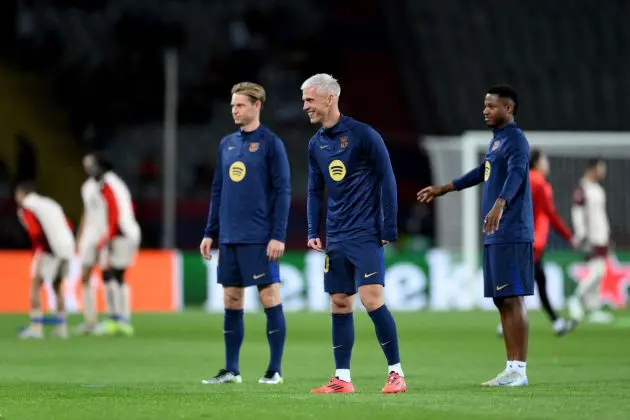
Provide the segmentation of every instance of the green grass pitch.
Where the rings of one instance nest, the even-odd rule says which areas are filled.
[[[444,313],[396,313],[401,343],[401,356],[409,387],[405,395],[380,395],[386,374],[386,363],[375,338],[370,320],[365,313],[356,313],[356,340],[352,363],[352,376],[357,392],[353,395],[312,395],[309,390],[326,382],[334,371],[330,338],[330,317],[325,314],[291,313],[287,317],[288,333],[284,366],[285,383],[278,386],[258,385],[257,380],[266,368],[268,351],[262,314],[246,314],[245,341],[241,356],[242,385],[202,386],[201,379],[214,374],[223,364],[222,316],[192,311],[175,315],[136,315],[136,337],[75,337],[68,340],[19,341],[14,333],[26,317],[0,316],[0,418],[9,420],[46,419],[78,420],[83,419],[369,419],[373,418],[464,419],[630,419],[630,328],[621,321],[630,313],[619,312],[620,322],[612,326],[581,326],[569,336],[558,338],[552,335],[550,325],[540,312],[530,314],[531,329],[528,367],[529,387],[516,389],[486,389],[477,385],[500,371],[504,366],[503,343],[495,334],[497,314],[476,312]]]

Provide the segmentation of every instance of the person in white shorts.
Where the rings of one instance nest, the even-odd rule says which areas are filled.
[[[84,209],[77,235],[78,252],[82,267],[83,307],[84,322],[76,330],[76,334],[85,334],[94,333],[98,325],[95,291],[91,281],[93,270],[99,261],[99,253],[98,247],[99,241],[107,231],[107,224],[106,205],[101,192],[100,183],[93,177],[88,175],[90,168],[95,165],[95,157],[90,154],[84,157],[83,166],[88,177],[81,186],[81,193]]]
[[[102,251],[100,257],[107,298],[108,318],[105,322],[101,323],[95,332],[99,334],[111,334],[120,333],[132,336],[130,292],[129,286],[125,281],[125,272],[135,259],[141,242],[141,231],[135,217],[130,191],[125,183],[118,175],[113,172],[111,164],[102,157],[94,154],[88,158],[87,173],[98,181],[106,212],[106,228],[97,245],[97,251]]]
[[[21,183],[15,189],[15,199],[18,206],[18,217],[28,233],[32,243],[34,254],[31,271],[31,301],[30,324],[20,332],[19,337],[24,339],[31,338],[40,339],[44,337],[43,330],[44,319],[41,308],[41,289],[45,280],[51,280],[56,299],[56,307],[53,313],[52,322],[55,326],[53,334],[64,339],[68,337],[64,300],[62,293],[62,283],[68,272],[69,261],[73,258],[75,247],[74,236],[69,222],[61,206],[54,200],[36,193],[31,183]]]

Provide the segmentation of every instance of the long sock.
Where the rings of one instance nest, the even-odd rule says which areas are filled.
[[[89,282],[83,283],[83,295],[84,323],[93,325],[97,323],[97,319],[95,299],[95,295],[94,290]]]
[[[120,305],[121,310],[120,314],[123,321],[127,322],[131,322],[131,291],[129,285],[125,284],[120,285],[120,299],[121,307]]]
[[[389,367],[400,364],[399,350],[397,332],[395,321],[391,313],[385,305],[383,305],[375,310],[368,313],[374,324],[376,335],[386,357]],[[400,372],[395,372],[400,374]]]
[[[35,309],[30,311],[30,323],[29,327],[33,329],[34,330],[41,331],[43,326],[44,318],[43,318],[41,310],[37,309]]]
[[[351,381],[350,374],[350,361],[355,337],[353,317],[353,313],[347,313],[343,314],[337,313],[332,313],[332,334],[333,350],[336,368],[336,376],[340,379],[349,382]]]
[[[268,369],[270,371],[281,372],[281,366],[286,336],[286,320],[283,311],[282,303],[266,309],[265,310],[267,318],[267,336],[270,349],[270,359]]]
[[[243,310],[241,309],[236,310],[230,309],[225,309],[224,318],[224,334],[225,352],[226,364],[225,369],[236,374],[240,374],[239,365],[239,355],[244,336],[244,329]]]
[[[107,311],[110,319],[114,320],[118,320],[120,316],[121,311],[119,306],[121,301],[120,296],[120,284],[116,281],[109,281],[106,285],[107,307]]]

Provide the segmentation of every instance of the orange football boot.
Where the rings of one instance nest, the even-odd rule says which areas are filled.
[[[342,381],[336,377],[334,377],[326,384],[318,388],[312,389],[311,393],[354,393],[354,387],[351,382]]]
[[[399,393],[406,392],[407,386],[404,378],[398,374],[394,372],[390,372],[387,378],[387,380],[382,392],[387,394],[394,393]]]

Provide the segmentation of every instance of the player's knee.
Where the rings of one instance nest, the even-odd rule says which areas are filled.
[[[264,308],[268,308],[281,304],[281,299],[280,288],[278,282],[273,284],[263,285],[258,287],[259,294],[259,298],[261,303]]]
[[[359,294],[361,302],[368,312],[373,311],[384,305],[384,300],[383,285],[374,285],[367,285],[359,287]]]
[[[226,309],[243,309],[243,301],[244,289],[235,287],[225,287],[224,290],[224,305]]]
[[[353,304],[354,296],[341,293],[336,293],[331,295],[331,304],[333,313],[347,313],[352,312],[353,308]]]

